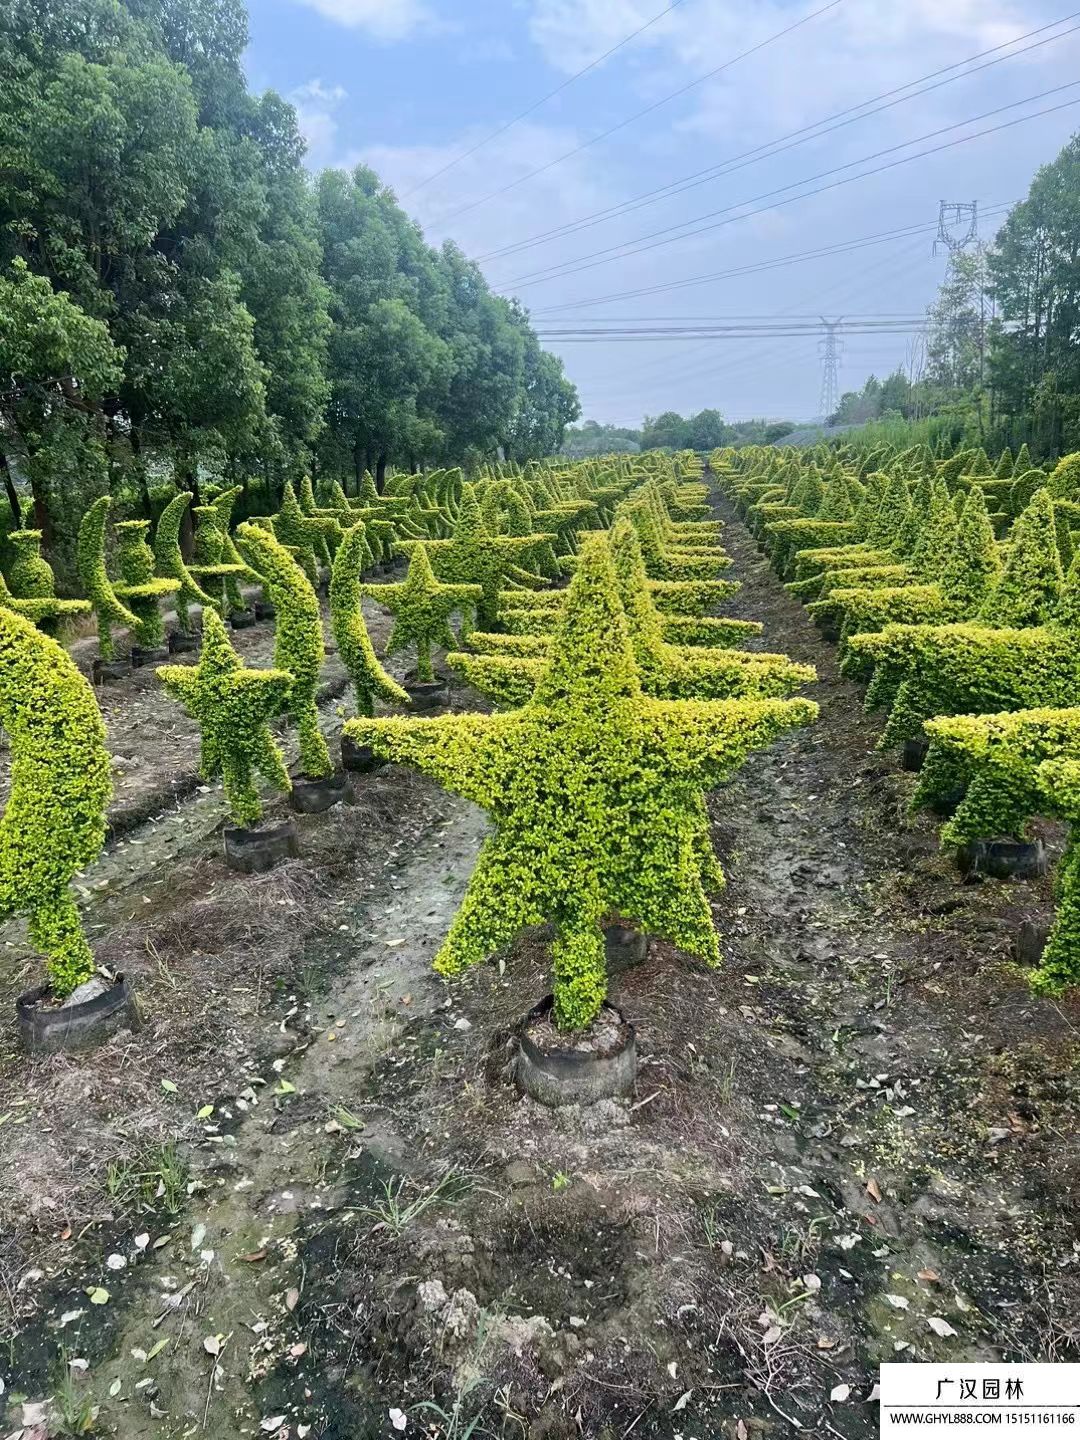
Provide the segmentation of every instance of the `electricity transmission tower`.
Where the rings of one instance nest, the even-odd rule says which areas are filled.
[[[952,255],[978,242],[978,202],[950,202],[942,200],[939,204],[939,225],[933,248],[933,255],[937,255],[939,247],[944,247]]]
[[[843,344],[837,333],[842,321],[842,317],[830,322],[821,316],[821,321],[825,332],[824,337],[819,343],[819,349],[822,356],[822,379],[820,403],[821,420],[826,421],[836,410],[839,403],[839,388],[838,373]]]

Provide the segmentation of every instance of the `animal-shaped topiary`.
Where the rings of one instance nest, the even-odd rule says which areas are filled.
[[[144,520],[129,520],[117,524],[115,528],[119,541],[118,563],[122,579],[112,587],[118,598],[129,607],[136,618],[134,637],[136,644],[146,649],[158,648],[164,640],[164,625],[159,606],[160,600],[181,590],[181,582],[172,577],[155,577],[155,556],[147,540],[150,521]]]
[[[245,522],[236,531],[240,552],[262,579],[276,612],[274,665],[293,676],[286,709],[297,726],[302,776],[313,781],[331,775],[334,768],[320,728],[317,701],[319,678],[326,653],[318,597],[305,574],[283,546],[271,533]]]
[[[408,704],[409,696],[386,672],[378,661],[361,609],[363,589],[360,579],[362,570],[371,563],[362,522],[358,522],[345,532],[334,559],[330,588],[330,607],[331,623],[340,658],[353,683],[358,714],[373,716],[375,699],[383,699],[389,703]]]
[[[424,685],[435,681],[431,652],[433,645],[453,646],[457,643],[449,624],[450,615],[457,611],[468,612],[482,603],[483,589],[479,584],[447,584],[437,580],[431,566],[426,545],[419,543],[411,547],[412,553],[406,580],[395,584],[361,584],[358,591],[385,606],[396,617],[387,648],[389,655],[413,645],[417,660],[417,679]]]
[[[111,793],[111,766],[104,726],[92,690],[65,651],[24,618],[0,607],[0,725],[7,734],[12,754],[10,793],[0,824],[0,915],[28,914],[30,940],[44,955],[52,991],[62,998],[93,975],[94,963],[69,886],[73,876],[96,858],[107,834],[105,812]]]
[[[553,920],[554,1018],[564,1031],[585,1029],[600,1011],[607,987],[601,922],[612,913],[715,964],[720,950],[702,880],[703,793],[731,775],[748,753],[816,715],[816,706],[806,700],[664,701],[643,696],[606,537],[588,540],[554,639],[552,664],[526,707],[509,713],[452,715],[429,720],[385,719],[348,721],[345,733],[391,760],[411,764],[488,810],[497,828],[482,851],[461,908],[434,965],[450,976],[508,944],[526,926]]]
[[[258,773],[275,789],[287,792],[292,788],[281,753],[267,723],[287,707],[294,676],[281,669],[260,670],[246,668],[230,642],[224,622],[211,606],[203,615],[203,643],[198,666],[162,666],[156,672],[170,694],[181,703],[201,729],[201,774],[208,779],[221,777],[234,824],[243,827],[256,826],[262,815],[262,805],[255,778]]]

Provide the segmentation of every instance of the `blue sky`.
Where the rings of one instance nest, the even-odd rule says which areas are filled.
[[[1030,100],[1080,77],[1080,17],[1044,0],[841,0],[779,40],[771,37],[828,4],[828,0],[678,0],[639,36],[538,109],[430,182],[421,183],[665,9],[664,0],[250,0],[252,38],[246,64],[253,88],[275,88],[297,104],[312,166],[373,164],[435,244],[450,236],[481,262],[493,288],[518,295],[540,325],[558,328],[585,320],[709,321],[733,316],[918,315],[934,296],[945,262],[931,253],[939,199],[980,201],[987,239],[999,221],[990,211],[1024,196],[1032,176],[1080,127],[1080,103],[799,200],[791,196],[1080,97],[1080,86]],[[819,410],[820,358],[813,335],[779,339],[576,344],[551,341],[579,388],[586,417],[636,425],[644,414],[715,406],[732,419],[763,415],[809,418]],[[852,335],[845,344],[840,388],[852,388],[908,359],[908,337]],[[575,309],[582,302],[754,266],[909,226],[920,232],[837,254]],[[541,242],[538,237],[735,159],[709,181]],[[951,82],[869,116],[865,103],[1002,45],[943,77]],[[770,155],[779,141],[855,107],[852,122]],[[689,236],[662,234],[637,253],[625,253],[629,243],[703,216],[711,228]],[[845,164],[852,168],[817,181],[809,178]],[[618,133],[586,145],[614,125]],[[652,104],[650,115],[621,123]]]

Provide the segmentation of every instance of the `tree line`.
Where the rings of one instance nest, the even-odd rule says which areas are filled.
[[[434,250],[374,172],[364,167],[308,175],[295,110],[276,93],[249,94],[241,64],[248,14],[239,0],[7,0],[0,21],[0,468],[12,525],[33,523],[62,550],[88,500],[110,488],[151,514],[155,487],[198,489],[208,476],[265,489],[260,508],[273,507],[285,478],[304,469],[346,480],[398,468],[502,454],[522,460],[555,452],[579,404],[558,360],[542,350],[524,309],[492,293],[477,267],[452,243]]]
[[[1039,169],[1024,200],[1012,207],[992,243],[952,252],[939,294],[928,312],[925,351],[916,351],[882,382],[872,375],[861,390],[845,394],[829,423],[857,423],[892,418],[919,421],[932,416],[946,423],[955,441],[986,448],[990,453],[1027,444],[1038,459],[1049,460],[1080,449],[1080,135],[1074,136],[1052,162]]]
[[[646,416],[640,429],[626,428],[589,420],[566,430],[561,452],[572,459],[611,453],[661,449],[679,452],[689,450],[703,452],[726,446],[773,443],[796,429],[792,422],[757,419],[726,423],[717,409],[705,409],[686,418],[670,410],[655,417]]]

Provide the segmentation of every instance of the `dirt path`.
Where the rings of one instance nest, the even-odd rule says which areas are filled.
[[[872,1385],[882,1359],[1077,1359],[1080,1007],[1032,999],[1007,957],[1016,920],[1049,904],[1026,886],[962,885],[928,824],[904,817],[911,781],[873,749],[878,729],[800,607],[783,592],[731,511],[721,506],[742,591],[731,612],[766,622],[759,645],[818,665],[822,721],[758,756],[709,803],[729,884],[714,908],[726,963],[710,973],[655,940],[644,964],[617,980],[613,994],[638,1027],[642,1071],[634,1104],[552,1114],[519,1099],[505,1073],[507,1027],[547,988],[544,936],[533,933],[447,994],[427,971],[484,834],[479,813],[394,767],[373,778],[354,807],[305,828],[305,856],[258,888],[185,851],[151,920],[136,912],[140,866],[92,905],[114,930],[109,955],[142,951],[154,1022],[85,1061],[50,1062],[23,1081],[29,1130],[0,1126],[0,1162],[34,1179],[34,1207],[4,1275],[22,1332],[0,1356],[9,1430],[19,1424],[15,1395],[46,1394],[59,1350],[88,1362],[75,1387],[100,1406],[99,1433],[128,1437],[378,1437],[461,1437],[476,1416],[488,1435],[544,1440],[877,1434]],[[82,1184],[48,1207],[49,1167],[32,1163],[67,1146],[92,1178],[111,1155],[132,1164],[148,1142],[177,1143],[175,1168],[156,1160],[149,1187]]]

